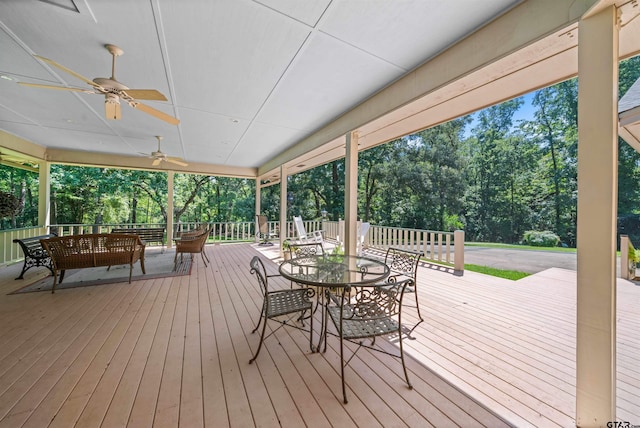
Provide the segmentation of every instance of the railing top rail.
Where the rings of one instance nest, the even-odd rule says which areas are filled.
[[[420,232],[433,233],[447,235],[454,235],[454,232],[442,231],[433,230],[421,229],[410,228],[400,227],[389,226],[377,225],[372,224],[370,228],[381,228],[399,230],[403,230]]]
[[[28,226],[20,228],[2,229],[0,229],[0,232],[16,232],[20,231],[37,229],[45,227],[46,226],[39,225],[37,226]]]

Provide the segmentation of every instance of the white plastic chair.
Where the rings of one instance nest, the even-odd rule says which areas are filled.
[[[311,243],[315,242],[319,243],[323,243],[323,231],[320,230],[314,231],[310,234],[306,232],[303,220],[302,220],[301,216],[293,216],[294,223],[298,237],[298,241],[301,243]]]
[[[364,248],[365,238],[370,228],[370,222],[363,222],[357,221],[357,234],[356,249],[357,255],[362,255],[363,250]],[[337,238],[337,240],[340,245],[344,245],[344,231],[345,227],[344,224],[344,220],[339,220],[339,224],[338,228],[339,232]]]
[[[370,228],[370,223],[366,222],[363,222],[358,224],[358,229],[357,250],[357,254],[361,256],[364,248],[365,238]]]

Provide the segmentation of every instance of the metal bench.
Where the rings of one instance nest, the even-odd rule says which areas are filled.
[[[33,267],[42,266],[47,267],[53,275],[54,272],[51,259],[47,252],[42,247],[40,240],[55,237],[57,237],[57,234],[53,233],[52,234],[16,239],[13,240],[14,243],[18,243],[22,249],[24,254],[24,263],[22,271],[19,277],[14,279],[23,279],[24,272]]]
[[[161,227],[162,228],[113,228],[110,233],[129,234],[134,234],[139,236],[143,242],[147,244],[152,243],[159,243],[163,246],[162,250],[164,253],[165,241],[165,229]]]

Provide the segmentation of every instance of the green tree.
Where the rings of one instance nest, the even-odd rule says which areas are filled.
[[[359,194],[358,199],[360,207],[358,211],[361,215],[362,221],[380,224],[379,211],[379,206],[385,203],[382,193],[387,176],[388,166],[393,145],[390,142],[364,151],[359,154],[358,164],[359,178]]]
[[[0,229],[7,229],[34,226],[38,224],[38,174],[34,172],[8,166],[0,165],[0,191],[8,193],[17,199],[19,204],[18,212],[10,217],[0,219]]]
[[[506,155],[510,152],[503,149],[509,146],[513,115],[523,103],[522,99],[515,99],[480,111],[477,117],[478,124],[472,129],[473,136],[465,141],[465,148],[469,164],[466,176],[468,185],[465,197],[465,222],[469,237],[474,240],[507,242],[512,234],[509,227],[511,221],[505,213],[506,208],[504,195],[509,193],[510,184],[514,181],[504,172],[510,169],[512,160]]]
[[[618,215],[621,216],[640,213],[640,208],[638,201],[640,198],[640,155],[620,137],[619,139],[618,188]],[[622,97],[628,90],[634,82],[640,78],[640,57],[635,57],[621,62],[619,68],[619,96]]]
[[[525,128],[530,138],[537,142],[542,151],[541,167],[547,179],[548,185],[545,193],[549,199],[549,206],[553,213],[553,221],[550,228],[565,241],[573,242],[575,235],[575,214],[577,207],[577,201],[575,197],[577,190],[577,80],[572,79],[544,89],[537,91],[533,99],[532,103],[537,109],[534,116],[535,120],[531,122]]]

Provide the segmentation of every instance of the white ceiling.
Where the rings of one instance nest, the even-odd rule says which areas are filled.
[[[155,135],[163,135],[163,151],[191,162],[257,168],[440,52],[520,2],[516,0],[116,0],[4,0],[0,2],[0,76],[0,129],[44,147],[136,156],[155,149]],[[121,121],[104,119],[104,96],[20,86],[16,82],[89,87],[80,80],[31,56],[35,54],[49,58],[88,78],[111,76],[111,57],[103,45],[115,44],[125,51],[116,61],[116,77],[120,82],[134,89],[157,89],[167,97],[169,102],[145,101],[150,106],[181,119],[176,127],[123,104]]]

